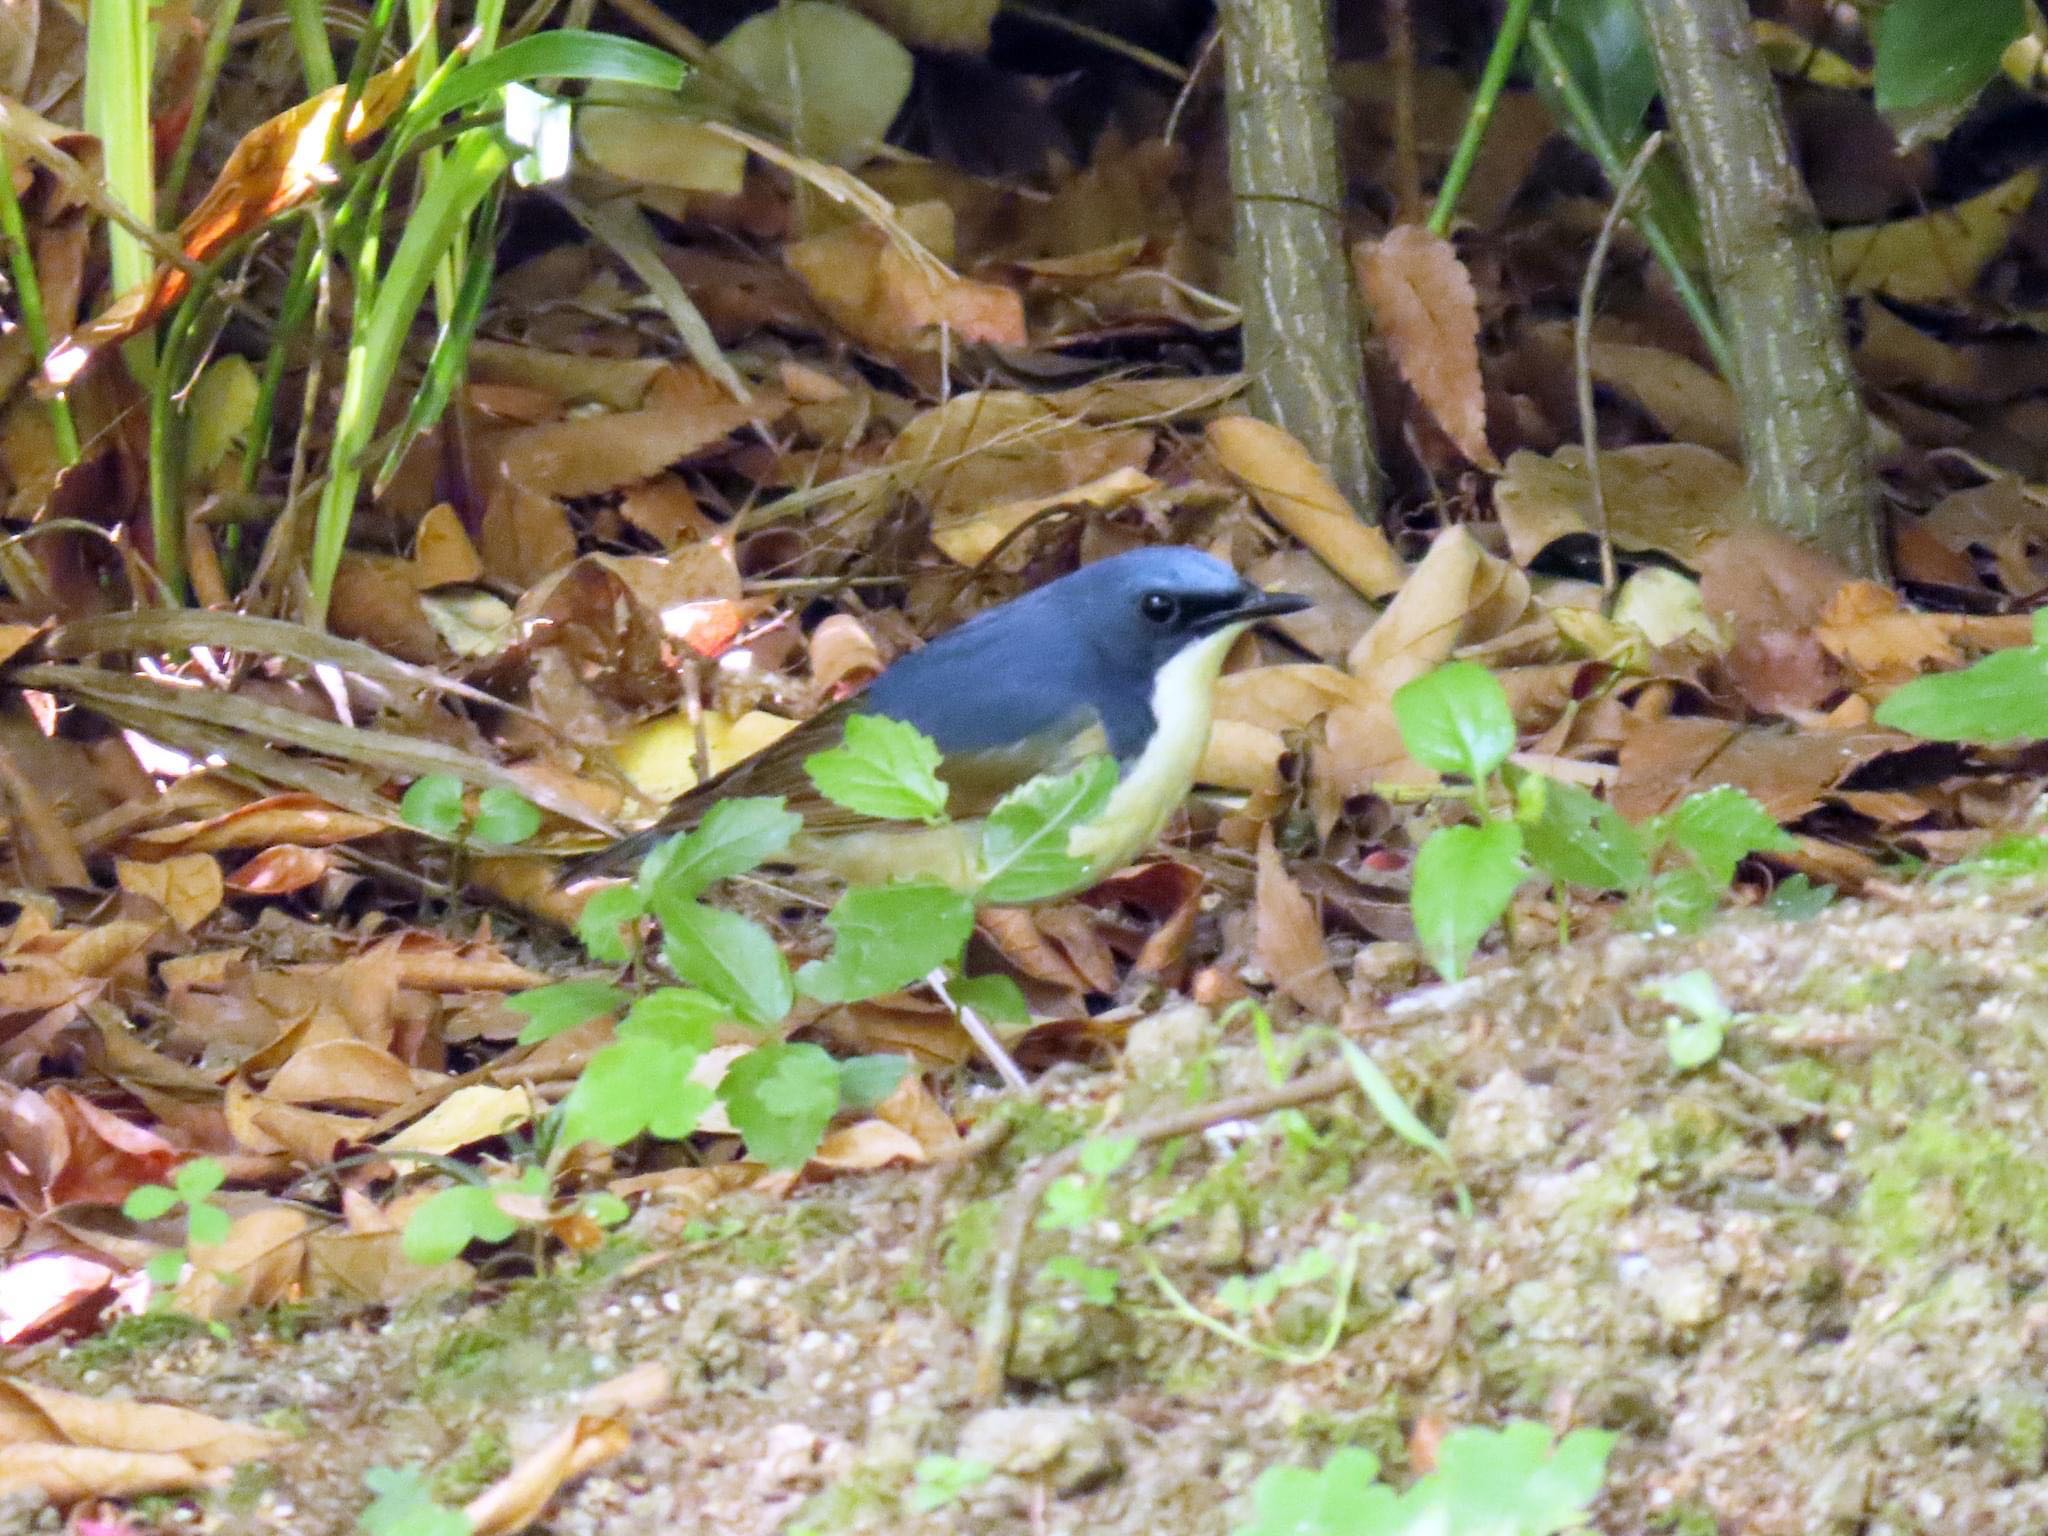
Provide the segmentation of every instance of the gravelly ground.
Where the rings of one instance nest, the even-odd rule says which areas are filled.
[[[673,1400],[638,1416],[631,1450],[564,1495],[549,1531],[1226,1533],[1247,1516],[1243,1496],[1261,1468],[1364,1443],[1404,1482],[1414,1428],[1530,1417],[1621,1432],[1596,1528],[1608,1533],[2016,1533],[2048,1530],[2048,1142],[2039,1105],[2048,1070],[2048,888],[1947,886],[1842,907],[1801,926],[1733,917],[1698,939],[1611,937],[1505,968],[1365,1028],[1359,1039],[1455,1151],[1472,1214],[1459,1215],[1452,1177],[1352,1099],[1244,1135],[1197,1138],[1166,1157],[1142,1154],[1114,1180],[1108,1215],[1084,1234],[1036,1234],[1015,1380],[995,1409],[971,1403],[972,1343],[997,1207],[1027,1157],[1108,1118],[1181,1103],[1199,1061],[1215,1095],[1264,1082],[1252,1042],[1184,1008],[1138,1028],[1120,1073],[1057,1072],[1002,1152],[944,1186],[931,1170],[847,1179],[774,1204],[739,1197],[685,1242],[678,1218],[653,1209],[635,1219],[642,1254],[614,1273],[523,1284],[487,1307],[448,1297],[382,1317],[317,1321],[294,1340],[265,1328],[48,1357],[33,1369],[58,1384],[161,1398],[299,1431],[293,1453],[169,1519],[169,1528],[321,1534],[355,1529],[365,1468],[424,1460],[457,1498],[561,1418],[567,1393],[648,1360],[674,1372]],[[1316,1365],[1285,1367],[1191,1326],[1162,1305],[1142,1258],[1200,1303],[1228,1278],[1354,1241],[1361,1245],[1339,1345]],[[1672,1071],[1646,981],[1706,967],[1740,1018],[1720,1063],[1688,1076]],[[918,1459],[936,1453],[988,1460],[998,1474],[951,1507],[919,1516],[905,1503]],[[1250,1329],[1299,1350],[1320,1335],[1334,1300],[1330,1278],[1283,1295]],[[1117,1272],[1117,1305],[1088,1307],[1038,1262],[1065,1251]],[[0,1530],[57,1529],[56,1515],[0,1505]]]

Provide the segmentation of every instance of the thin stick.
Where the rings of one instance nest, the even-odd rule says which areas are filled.
[[[1601,576],[1603,597],[1611,602],[1616,588],[1616,572],[1608,512],[1601,475],[1591,367],[1591,333],[1599,283],[1612,240],[1645,171],[1664,141],[1662,129],[1649,134],[1622,176],[1599,231],[1582,282],[1574,334],[1577,401],[1590,495],[1600,542]]]
[[[1049,1187],[1078,1164],[1085,1139],[1047,1157],[1021,1179],[1004,1211],[982,1315],[977,1325],[974,1397],[980,1403],[994,1402],[1003,1387],[1016,1326],[1016,1294],[1029,1227]],[[1329,1099],[1357,1086],[1349,1068],[1340,1065],[1319,1070],[1278,1087],[1179,1111],[1117,1129],[1113,1134],[1146,1145],[1194,1134],[1220,1124],[1259,1117],[1280,1110]]]
[[[973,1009],[956,1001],[948,991],[944,968],[935,968],[926,978],[926,983],[946,1007],[953,1011],[960,1025],[1009,1088],[1019,1091],[1029,1091],[1031,1084],[995,1034]]]
[[[1668,234],[1654,216],[1646,214],[1637,220],[1637,226],[1654,253],[1725,380],[1733,384],[1737,376],[1733,355],[1712,304],[1689,271]],[[1529,39],[1583,138],[1584,146],[1595,156],[1611,183],[1618,184],[1627,171],[1618,151],[1601,124],[1596,110],[1572,73],[1547,26],[1539,19],[1530,24]]]

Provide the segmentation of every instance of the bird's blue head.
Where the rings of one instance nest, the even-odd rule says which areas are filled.
[[[1088,715],[1102,722],[1113,754],[1126,759],[1141,751],[1153,732],[1155,687],[1177,657],[1257,620],[1297,611],[1310,604],[1295,594],[1265,592],[1213,557],[1182,546],[1136,550],[1096,562],[976,617],[894,664],[868,692],[867,707],[917,724],[947,752],[998,748]]]

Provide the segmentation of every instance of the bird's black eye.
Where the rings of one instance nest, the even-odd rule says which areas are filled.
[[[1154,591],[1145,594],[1140,601],[1140,611],[1147,620],[1162,625],[1170,623],[1178,616],[1179,608],[1174,598],[1163,592]]]

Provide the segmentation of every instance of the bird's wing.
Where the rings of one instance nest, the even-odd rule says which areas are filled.
[[[861,703],[858,697],[835,703],[760,750],[678,797],[654,826],[565,865],[557,878],[563,883],[632,873],[653,848],[673,834],[693,828],[717,801],[748,796],[778,796],[803,819],[805,833],[831,835],[878,829],[892,824],[851,811],[821,796],[803,769],[806,758],[841,745],[846,721]],[[956,820],[983,815],[1006,793],[1040,773],[1060,769],[1106,749],[1106,737],[1099,723],[1090,715],[1000,749],[948,754],[938,772],[948,788],[948,811]]]

